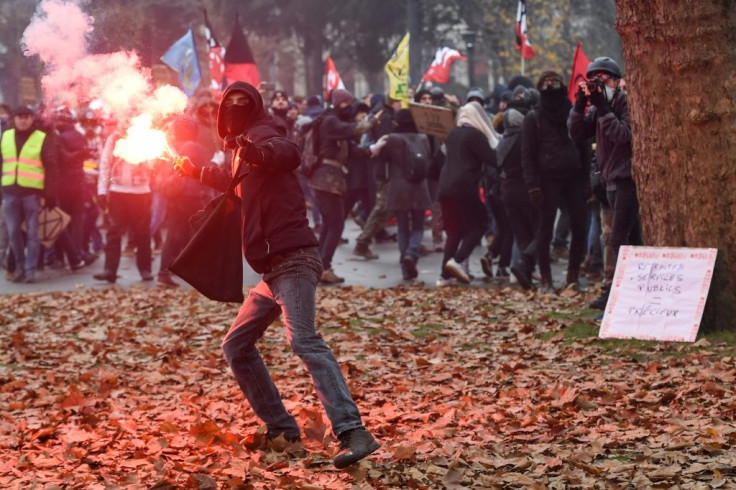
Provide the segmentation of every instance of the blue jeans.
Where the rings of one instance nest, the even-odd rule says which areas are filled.
[[[249,293],[223,342],[223,351],[237,382],[258,417],[265,422],[271,434],[300,435],[300,429],[294,417],[286,411],[277,388],[273,382],[256,345],[268,326],[282,314],[288,340],[294,353],[302,359],[312,378],[318,398],[322,403],[336,435],[348,430],[363,427],[357,406],[353,400],[334,354],[315,329],[315,291],[323,269],[319,254],[316,248],[298,250],[287,255],[286,259],[264,274],[262,279]]]
[[[424,222],[425,210],[407,210],[405,211],[396,211],[395,215],[397,220],[397,238],[400,254],[400,260],[407,256],[418,259],[424,230]]]
[[[10,249],[13,253],[19,269],[22,268],[27,273],[36,271],[40,250],[40,241],[38,232],[39,224],[39,215],[41,208],[41,197],[35,194],[20,196],[6,193],[3,197],[2,206],[3,213],[8,230],[10,245]],[[27,252],[21,228],[22,222],[26,222]]]

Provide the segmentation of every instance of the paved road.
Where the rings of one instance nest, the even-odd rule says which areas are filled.
[[[379,255],[379,259],[367,261],[352,255],[355,239],[361,230],[353,221],[348,220],[343,236],[350,242],[339,246],[333,261],[333,268],[338,275],[346,278],[345,285],[357,285],[374,288],[388,288],[408,283],[402,280],[397,244],[392,242],[371,245],[372,250]],[[156,281],[146,282],[141,281],[133,257],[122,257],[117,283],[113,286],[94,280],[91,275],[102,271],[103,257],[101,256],[94,264],[77,271],[47,269],[37,274],[37,282],[33,284],[16,284],[0,277],[0,294],[6,294],[48,291],[63,291],[86,288],[129,287],[157,287]],[[419,275],[416,281],[421,281],[427,287],[434,288],[440,269],[442,253],[431,253],[419,259],[418,268]],[[480,265],[479,258],[485,247],[478,246],[471,258],[470,265],[471,272],[476,278],[471,285],[475,287],[491,287],[495,283],[485,281]],[[255,285],[261,278],[245,264],[244,271],[244,285]],[[553,264],[553,272],[557,286],[564,283],[564,264]],[[431,232],[426,230],[424,244],[428,250],[431,249]],[[153,271],[158,271],[160,256],[154,255]],[[191,289],[188,285],[177,279],[184,289]]]

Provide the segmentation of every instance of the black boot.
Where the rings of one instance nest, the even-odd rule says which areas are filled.
[[[366,429],[362,428],[358,428],[346,431],[338,435],[340,442],[340,450],[333,462],[337,468],[344,468],[353,464],[364,458],[378,449],[380,445]]]
[[[534,289],[534,286],[532,282],[531,276],[533,269],[533,260],[529,255],[522,254],[518,265],[515,265],[510,268],[511,272],[516,278],[518,283],[523,289],[528,290]]]
[[[594,301],[590,303],[589,308],[593,309],[604,310],[606,308],[610,292],[610,285],[604,287],[599,297],[594,300]]]

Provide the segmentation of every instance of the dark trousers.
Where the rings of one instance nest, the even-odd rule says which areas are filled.
[[[322,216],[322,224],[319,235],[319,252],[325,269],[330,269],[333,256],[338,245],[344,229],[345,220],[344,207],[344,196],[319,190],[313,190],[315,199]]]
[[[536,233],[539,219],[538,214],[538,210],[533,205],[530,199],[526,185],[523,181],[513,181],[505,180],[502,184],[502,196],[503,202],[509,221],[512,232],[520,252],[530,264],[536,263],[537,250]]]
[[[146,272],[150,273],[152,260],[151,253],[151,232],[150,228],[151,216],[151,194],[134,194],[111,192],[109,196],[109,224],[106,243],[104,248],[105,252],[105,260],[104,269],[106,273],[116,274],[120,263],[122,236],[129,230],[133,246],[136,248],[136,265],[140,273]]]
[[[490,193],[486,193],[486,201],[495,222],[495,227],[493,239],[491,243],[488,247],[488,252],[494,257],[499,256],[499,261],[498,266],[502,268],[506,268],[510,266],[514,238],[508,216],[500,197]]]
[[[537,239],[537,254],[540,273],[543,280],[551,280],[550,248],[557,210],[562,205],[566,205],[570,219],[571,241],[568,263],[568,271],[579,271],[584,255],[586,238],[585,234],[587,209],[584,196],[582,177],[571,177],[562,179],[547,179],[542,181],[541,187],[544,197],[544,202],[540,210],[540,217],[536,235]]]
[[[360,203],[359,209],[357,215],[365,224],[372,209],[370,206],[370,202],[369,187],[364,188],[348,189],[344,199],[345,216],[349,215],[356,203]]]
[[[635,183],[632,179],[625,179],[616,181],[614,190],[607,191],[608,200],[613,214],[611,232],[609,242],[614,254],[614,264],[617,259],[619,250],[622,245],[640,245],[644,244],[641,232],[639,213],[639,206]]]
[[[447,238],[445,244],[442,266],[451,258],[454,258],[459,264],[468,258],[479,243],[487,228],[488,222],[488,215],[485,207],[476,194],[465,198],[447,197],[439,197]]]

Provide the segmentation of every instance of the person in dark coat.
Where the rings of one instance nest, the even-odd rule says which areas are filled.
[[[507,214],[514,239],[520,252],[519,260],[510,267],[511,272],[516,278],[520,286],[524,289],[530,289],[534,288],[531,278],[536,262],[536,232],[538,225],[538,210],[532,203],[524,179],[522,164],[521,137],[521,130],[525,115],[529,112],[531,101],[529,94],[524,93],[520,99],[510,101],[509,106],[503,113],[503,125],[506,129],[496,150],[499,175],[501,179],[501,189],[502,201]]]
[[[498,145],[498,139],[483,108],[476,102],[470,102],[459,109],[457,117],[457,127],[448,133],[446,142],[447,154],[446,161],[440,172],[438,194],[447,237],[444,252],[441,276],[437,285],[444,285],[446,280],[453,277],[463,283],[469,283],[471,279],[461,265],[472,253],[487,229],[488,219],[487,211],[479,196],[479,187],[487,165],[496,165],[493,148]]]
[[[596,158],[599,170],[606,189],[607,199],[612,212],[609,244],[613,252],[612,260],[614,264],[621,245],[643,245],[640,224],[638,195],[631,171],[632,151],[631,124],[626,93],[623,89],[622,83],[623,73],[617,62],[607,56],[594,59],[587,68],[586,77],[597,84],[594,91],[588,90],[585,80],[579,83],[574,107],[570,110],[567,123],[570,134],[574,140],[583,142],[594,137],[596,142]],[[597,309],[605,309],[615,268],[609,268],[607,263],[604,289],[601,295],[590,306]],[[591,107],[586,111],[589,102]]]
[[[318,242],[307,221],[305,203],[295,171],[300,163],[299,149],[295,143],[287,138],[283,129],[265,110],[261,96],[256,88],[244,82],[235,82],[225,89],[218,113],[218,134],[233,151],[233,174],[244,177],[236,190],[242,201],[242,244],[244,256],[253,269],[262,275],[262,280],[251,289],[223,342],[223,351],[237,382],[255,412],[267,425],[266,439],[271,440],[281,435],[288,441],[300,440],[300,429],[294,417],[289,414],[256,346],[267,327],[282,314],[287,336],[294,353],[302,359],[312,377],[318,397],[322,402],[341,447],[334,459],[335,466],[341,468],[351,465],[378,449],[380,445],[364,427],[357,407],[351,396],[345,379],[332,351],[315,329],[315,291],[323,269],[317,246]],[[177,159],[177,167],[182,175],[198,179],[220,191],[225,191],[233,176],[217,166],[197,167],[190,159]]]
[[[211,188],[193,179],[180,179],[171,167],[162,165],[158,173],[158,190],[165,199],[166,207],[165,219],[166,235],[161,254],[160,267],[157,277],[157,283],[159,287],[176,288],[180,285],[173,279],[168,268],[174,260],[182,251],[193,235],[189,220],[191,216],[204,207],[211,196]],[[172,146],[178,155],[189,158],[196,167],[210,166],[207,148],[198,142],[199,124],[194,117],[183,115],[174,120],[172,126],[173,137]]]
[[[403,169],[406,164],[407,154],[406,150],[408,143],[413,148],[420,148],[427,166],[430,158],[430,144],[426,135],[418,133],[410,111],[402,108],[396,114],[394,131],[386,137],[385,144],[379,154],[380,159],[388,164],[388,179],[386,201],[386,209],[397,217],[398,242],[402,275],[405,280],[415,279],[418,275],[417,267],[424,230],[425,211],[431,208],[431,202],[427,185],[426,177],[417,182],[411,182],[406,179]]]
[[[334,108],[326,113],[319,127],[319,153],[321,157],[321,163],[314,171],[308,184],[314,193],[316,202],[322,216],[322,226],[320,230],[319,250],[325,270],[320,281],[326,284],[335,284],[344,282],[344,278],[337,275],[332,268],[332,259],[341,238],[345,222],[344,198],[347,188],[348,161],[359,158],[357,153],[368,151],[358,147],[355,138],[371,129],[375,123],[375,118],[369,117],[358,123],[353,120],[353,97],[346,89],[335,89],[332,94]]]
[[[587,198],[590,194],[589,177],[589,161],[583,144],[577,144],[569,138],[566,122],[571,106],[567,94],[567,89],[560,74],[548,70],[540,76],[537,87],[540,92],[540,103],[529,112],[524,120],[521,133],[522,145],[522,162],[524,177],[532,203],[539,209],[539,222],[536,236],[537,244],[537,255],[542,287],[549,290],[554,288],[550,262],[550,249],[557,210],[564,205],[570,216],[571,242],[566,281],[567,286],[577,285],[579,278],[580,266],[584,257],[586,226],[585,222]]]

